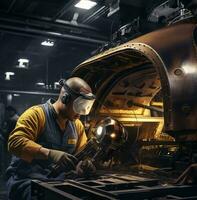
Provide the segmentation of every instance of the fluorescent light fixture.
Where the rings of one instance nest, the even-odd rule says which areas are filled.
[[[45,83],[43,82],[37,82],[36,85],[39,86],[45,86]]]
[[[59,89],[60,87],[59,82],[54,82],[54,89]]]
[[[74,6],[82,9],[90,10],[88,9],[90,9],[97,5],[97,3],[89,0],[81,0]]]
[[[17,62],[28,63],[29,63],[29,59],[21,58],[17,60],[19,61]]]
[[[13,72],[5,72],[6,76],[7,74],[10,75],[15,75],[15,73]]]
[[[54,41],[48,40],[46,40],[42,42],[41,45],[50,47],[54,46]]]
[[[13,72],[5,72],[5,80],[10,80],[10,76],[12,76],[16,74]]]
[[[13,96],[18,97],[21,95],[19,94],[14,93]]]
[[[22,58],[18,59],[18,61],[19,63],[17,67],[20,68],[28,68],[29,60],[25,58]]]
[[[54,82],[54,85],[59,85],[59,82]]]
[[[7,94],[7,100],[10,105],[12,101],[12,96],[13,98],[12,94]]]

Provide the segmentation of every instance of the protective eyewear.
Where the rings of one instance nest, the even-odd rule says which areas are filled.
[[[95,96],[91,93],[88,94],[80,93],[80,96],[75,99],[73,103],[73,108],[74,112],[75,112],[81,115],[88,115],[92,107],[95,100]]]

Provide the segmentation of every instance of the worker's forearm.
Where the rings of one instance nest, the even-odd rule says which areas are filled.
[[[37,153],[36,152],[35,159],[44,159],[44,160],[48,159],[49,152],[50,150],[46,148],[42,147],[41,147]]]

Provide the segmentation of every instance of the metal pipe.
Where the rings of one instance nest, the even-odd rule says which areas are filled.
[[[8,90],[0,89],[0,93],[6,93],[15,94],[13,93],[22,94],[33,95],[37,95],[52,96],[57,96],[60,94],[58,93],[52,93],[46,92],[32,91],[27,91],[13,90]]]
[[[71,7],[72,5],[73,7],[75,3],[79,1],[77,0],[72,0],[70,1],[65,3],[63,7],[58,11],[52,19],[52,21],[54,21],[58,18],[59,18],[67,12]]]
[[[25,25],[31,26],[46,27],[55,27],[71,29],[71,28],[83,30],[90,31],[99,31],[98,28],[91,26],[83,24],[78,23],[76,24],[72,23],[72,22],[59,19],[55,20],[56,21],[51,21],[51,18],[41,17],[33,16],[35,17],[23,15],[22,14],[18,15],[12,15],[4,13],[0,13],[0,21],[7,23],[9,22],[10,23]]]
[[[108,11],[108,10],[109,9],[104,6],[101,7],[101,8],[96,11],[91,15],[84,19],[83,20],[82,22],[84,23],[88,23],[92,22],[97,18],[101,16]]]
[[[131,101],[130,101],[127,103],[129,107],[134,106],[141,107],[142,108],[149,109],[149,110],[163,113],[164,112],[162,108],[159,108],[154,106],[150,106],[135,102]]]
[[[68,34],[56,32],[47,31],[39,30],[31,28],[24,28],[15,26],[7,25],[0,24],[0,31],[11,33],[20,34],[24,34],[34,36],[36,35],[50,37],[50,38],[54,38],[69,39],[74,40],[91,43],[98,44],[102,44],[107,42],[107,40],[102,40],[90,38],[83,36],[85,37],[74,35]]]

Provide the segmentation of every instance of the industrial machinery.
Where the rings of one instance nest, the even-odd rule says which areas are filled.
[[[95,130],[94,136],[90,138],[86,145],[81,148],[80,151],[75,154],[76,159],[77,158],[78,162],[83,161],[90,161],[96,165],[100,162],[103,161],[108,160],[112,157],[114,152],[119,150],[126,142],[128,137],[127,132],[124,128],[118,121],[113,119],[109,117],[108,117],[99,122],[96,127]],[[48,178],[57,177],[60,173],[64,172],[68,172],[73,169],[71,168],[65,167],[57,163],[53,166],[51,171],[48,175]],[[87,168],[87,173],[82,175],[87,177],[86,178],[92,175],[88,170]],[[73,175],[69,173],[68,173],[69,177]],[[84,167],[88,167],[85,164]],[[76,165],[78,164],[80,163],[76,163]]]
[[[33,187],[32,194],[37,199],[113,199],[146,199],[163,200],[169,199],[173,200],[178,199],[197,199],[197,191],[195,171],[196,171],[195,165],[197,157],[197,116],[197,59],[196,55],[197,31],[195,18],[187,18],[167,27],[139,37],[117,47],[110,49],[95,56],[87,60],[78,66],[73,72],[72,76],[77,76],[83,78],[91,85],[96,96],[96,100],[90,114],[86,120],[88,137],[90,138],[96,134],[102,138],[102,131],[109,131],[110,127],[110,123],[104,118],[109,117],[120,123],[127,133],[124,138],[128,138],[121,147],[110,153],[109,147],[116,147],[116,143],[110,143],[102,149],[108,156],[100,159],[99,166],[96,177],[90,177],[86,179],[81,178],[73,180],[65,180],[65,182],[45,182],[33,181],[32,186]],[[194,181],[182,182],[177,185],[177,180],[187,180],[183,177],[186,175],[189,169],[190,178],[192,172]],[[106,125],[104,129],[99,127],[98,121]],[[188,166],[193,166],[184,172],[183,172]],[[110,137],[114,137],[111,131],[111,135],[105,134]]]

